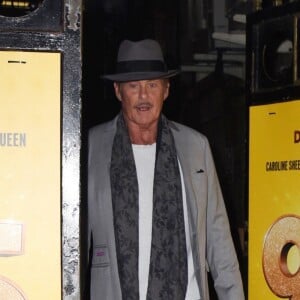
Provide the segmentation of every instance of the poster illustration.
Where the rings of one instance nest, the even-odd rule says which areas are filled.
[[[285,299],[300,300],[300,182],[300,100],[294,100],[286,102],[254,106],[250,107],[249,118],[249,225],[248,300],[276,300]]]
[[[18,51],[0,51],[0,167],[0,299],[13,300],[54,300],[61,299],[61,77],[61,53]]]

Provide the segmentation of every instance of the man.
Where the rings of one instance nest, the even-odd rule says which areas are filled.
[[[91,276],[90,294],[92,300],[209,300],[207,272],[211,272],[217,294],[220,300],[243,300],[244,296],[238,263],[230,232],[228,220],[208,142],[203,135],[185,126],[168,120],[162,113],[163,104],[169,93],[169,78],[177,74],[177,70],[167,70],[159,43],[153,40],[148,39],[135,42],[126,40],[121,43],[118,54],[117,72],[103,77],[113,81],[116,96],[121,102],[121,112],[111,121],[93,128],[89,132],[88,185],[88,200]]]

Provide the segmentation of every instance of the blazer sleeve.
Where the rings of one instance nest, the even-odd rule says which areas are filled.
[[[222,194],[211,151],[208,141],[205,148],[205,153],[206,169],[208,174],[207,189],[208,189],[207,200],[207,261],[214,283],[215,289],[220,300],[243,300],[245,299],[239,265],[230,229],[228,217]]]

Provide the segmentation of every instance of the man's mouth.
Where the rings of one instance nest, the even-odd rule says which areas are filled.
[[[140,111],[146,111],[148,110],[153,106],[147,103],[144,104],[140,104],[136,106],[136,109]]]

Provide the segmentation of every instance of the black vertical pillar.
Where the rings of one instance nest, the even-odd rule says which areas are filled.
[[[81,0],[50,0],[12,1],[0,1],[0,50],[60,52],[61,56],[61,173],[61,271],[61,299],[80,299],[80,258],[79,235],[80,181],[80,166],[81,106],[81,49],[80,45],[81,35]],[[28,276],[32,276],[31,270],[28,270]],[[49,92],[52,87],[49,83]],[[46,172],[40,176],[46,176]]]

